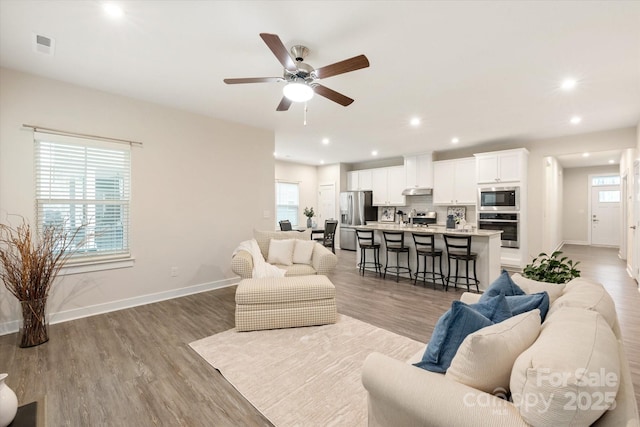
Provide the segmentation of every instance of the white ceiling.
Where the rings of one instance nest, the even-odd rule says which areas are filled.
[[[371,160],[371,150],[378,150],[380,159],[415,152],[452,149],[451,137],[459,137],[458,147],[501,141],[521,141],[634,126],[640,121],[640,2],[636,1],[448,1],[116,1],[125,11],[119,22],[104,15],[101,1],[56,1],[0,0],[0,65],[119,94],[275,131],[277,157],[312,164]],[[288,112],[276,112],[283,86],[278,83],[225,85],[222,78],[281,76],[282,67],[259,37],[259,32],[277,33],[287,47],[301,43],[312,50],[305,61],[317,68],[363,53],[369,58],[370,68],[321,80],[323,84],[356,100],[346,108],[316,95],[308,104],[307,126],[303,126],[303,104],[294,104]],[[34,53],[32,40],[34,32],[55,39],[54,56]],[[561,79],[571,76],[579,80],[573,92],[559,90]],[[407,123],[412,116],[420,117],[423,124],[415,129]],[[584,118],[579,125],[570,125],[569,118],[576,113]],[[320,142],[326,137],[332,141],[326,146]]]

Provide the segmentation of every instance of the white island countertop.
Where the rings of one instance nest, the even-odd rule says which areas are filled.
[[[394,223],[372,223],[365,225],[355,226],[356,229],[387,231],[401,231],[426,234],[437,234],[468,235],[482,237],[488,237],[498,235],[502,233],[502,231],[490,230],[483,230],[479,229],[471,230],[447,229],[445,226],[437,225],[431,225],[428,227],[415,227],[411,225],[402,225]]]
[[[477,254],[477,276],[480,282],[479,287],[481,291],[487,288],[500,274],[501,231],[491,230],[458,230],[448,229],[442,225],[435,225],[427,227],[416,227],[394,223],[382,223],[378,222],[352,227],[358,230],[373,230],[377,236],[375,240],[381,244],[380,261],[384,266],[386,262],[386,249],[383,235],[383,231],[400,231],[405,233],[405,243],[409,249],[409,263],[412,273],[415,273],[417,266],[416,250],[411,237],[411,233],[430,235],[434,235],[436,248],[443,250],[442,272],[446,275],[449,269],[455,266],[455,261],[449,267],[443,235],[472,236],[471,250]],[[361,248],[357,245],[357,260],[361,259]],[[395,265],[395,258],[391,265]]]

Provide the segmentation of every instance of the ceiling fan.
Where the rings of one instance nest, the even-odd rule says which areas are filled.
[[[277,34],[260,33],[260,36],[285,69],[282,77],[237,78],[223,79],[226,84],[234,84],[280,82],[287,82],[283,90],[283,97],[276,111],[287,111],[292,102],[304,102],[310,99],[315,93],[339,104],[345,106],[350,105],[355,100],[318,83],[317,80],[349,72],[368,67],[370,63],[364,54],[316,69],[303,61],[309,52],[307,47],[299,45],[293,46],[290,55]]]

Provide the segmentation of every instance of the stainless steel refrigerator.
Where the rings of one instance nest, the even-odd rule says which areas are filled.
[[[366,224],[367,221],[377,221],[377,208],[372,205],[372,191],[351,191],[340,193],[340,248],[348,250],[356,250],[357,242],[355,230],[355,226]]]

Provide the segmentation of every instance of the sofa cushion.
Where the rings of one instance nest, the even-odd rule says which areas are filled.
[[[280,240],[285,239],[291,239],[310,240],[311,233],[311,229],[307,229],[302,232],[296,231],[264,231],[254,230],[254,237],[257,242],[261,252],[265,260],[268,259],[269,240],[276,239]]]
[[[295,245],[292,260],[293,264],[310,264],[311,262],[314,247],[316,243],[312,240],[305,240],[295,239]]]
[[[282,240],[272,239],[269,245],[269,249],[267,261],[270,264],[279,264],[287,266],[291,265],[294,251],[295,240],[291,239],[286,239]]]
[[[285,275],[286,277],[301,276],[316,275],[317,273],[315,269],[311,265],[307,264],[293,264],[289,266],[278,265],[276,266],[286,271]]]
[[[451,308],[438,320],[431,338],[423,355],[422,360],[414,365],[421,368],[434,372],[446,372],[460,345],[467,335],[484,327],[492,325],[492,321],[469,306],[459,301],[454,301]]]
[[[494,280],[491,284],[485,291],[479,300],[482,301],[488,298],[498,295],[502,293],[506,296],[520,295],[524,295],[526,293],[516,285],[511,279],[507,271],[503,270],[496,280]]]
[[[518,273],[514,273],[510,278],[527,294],[532,294],[542,292],[547,292],[549,296],[549,303],[551,304],[562,295],[566,285],[564,284],[559,284],[536,281],[525,277]]]
[[[445,375],[456,381],[491,394],[507,394],[511,373],[516,358],[534,342],[538,336],[540,331],[541,319],[539,310],[533,310],[518,315],[499,323],[484,328],[467,336],[459,348]]]
[[[555,312],[563,307],[578,307],[599,312],[607,321],[612,328],[617,324],[617,317],[614,303],[611,297],[605,289],[602,284],[581,278],[576,278],[567,283],[563,295],[554,302],[549,311],[549,316],[553,315]]]
[[[539,309],[543,323],[549,310],[549,295],[545,292],[538,293],[529,295],[515,295],[506,297],[507,302],[511,311],[513,316],[536,309]]]
[[[593,424],[613,403],[619,386],[620,364],[616,338],[605,318],[597,312],[574,307],[562,307],[542,325],[539,338],[515,360],[510,380],[510,387],[514,403],[518,408],[523,419],[531,425],[570,425],[580,426]]]

